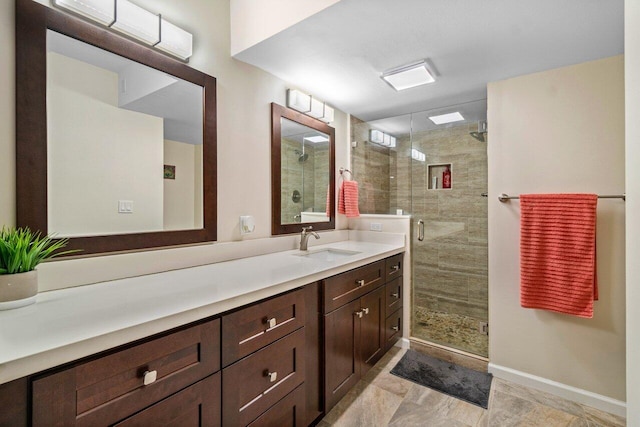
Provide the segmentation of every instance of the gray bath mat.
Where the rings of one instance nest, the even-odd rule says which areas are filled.
[[[491,374],[476,371],[422,354],[409,349],[395,367],[391,370],[392,374],[404,378],[420,385],[428,387],[487,409],[492,378]]]

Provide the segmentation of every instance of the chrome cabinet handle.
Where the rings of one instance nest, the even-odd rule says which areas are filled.
[[[365,282],[365,280],[363,279],[359,280],[356,280],[356,284],[361,287],[364,286]]]
[[[369,308],[363,308],[362,310],[364,314],[368,315],[369,313]]]
[[[264,321],[267,325],[269,329],[275,327],[277,323],[277,321],[275,317],[273,318],[265,318],[265,321]]]
[[[270,372],[269,370],[265,370],[264,372],[264,376],[269,378],[270,383],[271,382],[275,382],[277,379],[277,372]]]
[[[397,292],[393,293],[390,295],[394,298],[399,298],[399,293]]]
[[[400,267],[397,265],[393,265],[391,268],[392,272],[396,272],[399,271]]]
[[[362,318],[364,313],[363,310],[361,310],[354,312],[354,315],[360,317],[358,318]]]
[[[399,331],[399,327],[397,326],[393,326],[391,329],[395,331]]]
[[[424,222],[423,220],[419,220],[418,223],[418,232],[417,237],[418,241],[423,241],[424,239]]]
[[[145,371],[143,374],[143,385],[148,385],[154,383],[157,379],[157,372],[158,371],[155,370],[151,371]]]

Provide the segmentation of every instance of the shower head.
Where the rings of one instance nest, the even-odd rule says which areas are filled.
[[[303,151],[295,150],[296,155],[298,155],[298,161],[301,163],[305,162],[308,158],[308,154]]]
[[[469,132],[470,136],[481,142],[486,142],[485,140],[485,136],[486,132]]]
[[[469,132],[470,136],[481,142],[486,142],[486,140],[485,136],[487,133],[487,121],[481,120],[479,121],[478,122],[478,127],[477,131],[475,131]]]

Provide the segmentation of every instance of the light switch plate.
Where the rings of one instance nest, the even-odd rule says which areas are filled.
[[[370,226],[370,230],[373,231],[382,231],[383,228],[382,223],[371,223]]]
[[[247,215],[242,215],[244,216],[240,216],[240,232],[242,235],[252,233],[255,229],[255,220],[253,216]]]
[[[118,212],[121,213],[133,213],[133,201],[129,200],[119,200],[118,203]]]

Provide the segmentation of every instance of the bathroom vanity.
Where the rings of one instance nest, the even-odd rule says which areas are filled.
[[[401,295],[395,286],[402,273],[404,244],[385,244],[350,241],[313,248],[305,255],[293,250],[193,268],[44,293],[34,306],[0,314],[2,345],[0,371],[4,384],[0,384],[0,425],[112,425],[125,426],[157,424],[161,425],[308,426],[328,411],[401,336]],[[152,320],[149,304],[157,306],[160,316]],[[200,301],[188,311],[184,309],[194,301]],[[91,300],[95,306],[82,307]],[[93,330],[97,336],[85,336]],[[255,283],[241,283],[252,278]],[[157,295],[146,294],[153,289]],[[174,313],[166,311],[173,305]]]

